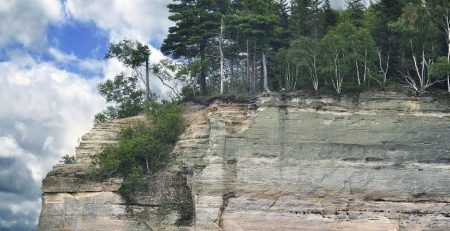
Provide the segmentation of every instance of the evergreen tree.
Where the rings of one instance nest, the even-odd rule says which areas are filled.
[[[291,33],[292,37],[295,39],[299,38],[303,36],[307,36],[311,35],[312,28],[309,24],[312,18],[312,16],[310,12],[310,9],[312,4],[312,0],[292,0],[291,3],[291,23],[290,21]]]
[[[441,39],[438,40],[439,48],[439,56],[446,57],[441,59],[440,65],[435,65],[442,67],[442,60],[446,60],[448,65],[450,65],[450,1],[446,0],[426,0],[426,5],[431,13],[433,21],[435,25],[442,33]],[[450,93],[450,71],[446,71],[447,82],[447,92]],[[446,68],[434,68],[435,70],[438,69],[442,70]]]
[[[289,46],[289,39],[290,35],[289,28],[289,7],[288,0],[281,0],[278,4],[278,13],[280,21],[281,30],[280,39],[280,43],[278,48],[282,47],[286,47]]]
[[[382,55],[385,57],[390,56],[390,61],[389,65],[395,68],[400,65],[400,59],[399,57],[401,53],[399,41],[396,38],[396,32],[390,28],[389,29],[389,24],[394,23],[401,15],[406,2],[406,0],[382,0],[370,6],[375,10],[375,20],[373,28],[369,28],[373,37],[376,42],[378,47],[381,51]],[[391,71],[390,74],[392,75],[396,75],[396,71]]]
[[[337,11],[331,8],[330,2],[329,0],[325,0],[322,6],[323,17],[324,23],[324,27],[325,33],[333,27],[336,26],[338,19],[338,15]]]
[[[346,12],[347,14],[348,19],[354,26],[358,27],[362,27],[363,23],[363,18],[365,6],[362,0],[346,0],[347,6]]]
[[[190,63],[195,62],[196,66],[199,70],[199,78],[198,80],[202,94],[207,94],[207,84],[206,80],[208,67],[212,64],[208,56],[208,48],[210,48],[213,38],[217,36],[220,29],[220,24],[222,16],[227,7],[228,0],[177,0],[178,3],[168,4],[169,11],[172,15],[168,18],[175,22],[175,26],[169,28],[169,32],[168,36],[164,41],[161,49],[164,54],[169,55],[176,59],[181,58],[187,59]]]
[[[294,40],[304,36],[311,37],[317,40],[323,35],[323,22],[322,14],[320,6],[323,2],[320,0],[291,0],[291,12],[290,25],[291,35]]]

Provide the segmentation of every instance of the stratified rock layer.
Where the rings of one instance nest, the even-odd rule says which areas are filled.
[[[56,166],[43,183],[43,209],[39,226],[41,230],[59,230],[63,227],[69,230],[193,230],[420,230],[450,230],[450,102],[439,102],[429,98],[417,98],[389,92],[362,94],[356,97],[328,98],[317,98],[300,94],[264,94],[253,104],[214,104],[205,109],[191,105],[186,117],[189,124],[172,153],[173,160],[166,170],[148,180],[148,188],[144,190],[135,204],[126,209],[120,197],[116,192],[120,186],[120,179],[111,179],[107,182],[95,183],[81,177],[80,171],[64,167]]]

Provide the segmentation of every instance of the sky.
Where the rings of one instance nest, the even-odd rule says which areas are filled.
[[[165,57],[158,50],[172,23],[168,20],[169,13],[166,6],[171,0],[0,0],[0,202],[0,230],[35,230],[41,206],[41,182],[47,173],[66,154],[73,154],[81,136],[91,129],[94,114],[105,108],[105,102],[96,90],[96,85],[122,71],[126,70],[116,59],[107,60],[103,59],[109,43],[126,39],[137,40],[149,44],[152,52],[151,61],[155,62]],[[165,95],[168,91],[156,80],[150,83],[152,90],[160,95]],[[336,0],[331,2],[334,8],[342,8],[344,0]]]

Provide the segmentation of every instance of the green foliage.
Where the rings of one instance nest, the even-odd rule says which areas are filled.
[[[330,2],[329,0],[325,0],[322,6],[322,8],[324,24],[325,33],[336,25],[338,21],[338,16],[339,16],[337,11],[331,8]]]
[[[60,163],[67,164],[75,164],[76,162],[76,157],[73,155],[65,154],[60,161]]]
[[[346,14],[347,20],[357,27],[361,27],[363,24],[363,18],[365,6],[364,5],[364,1],[360,0],[346,0],[347,5]]]
[[[148,45],[143,44],[138,41],[123,40],[118,43],[111,43],[105,56],[105,58],[116,58],[126,66],[133,70],[132,78],[140,78],[144,81],[145,87],[145,98],[150,99],[152,95],[150,90],[149,79],[149,75],[150,67],[149,58],[151,53]],[[145,65],[145,80],[139,68]]]
[[[438,78],[443,77],[448,77],[446,76],[450,75],[450,63],[447,58],[448,57],[439,57],[436,62],[431,65],[430,70],[430,75]]]
[[[113,43],[109,45],[109,48],[105,58],[111,58],[115,57],[116,58],[127,66],[131,68],[135,69],[141,66],[147,62],[151,53],[148,46],[141,43],[137,41],[124,40],[117,43]]]
[[[154,126],[153,131],[154,136],[160,141],[167,144],[171,145],[175,144],[178,136],[182,131],[184,126],[183,121],[183,117],[182,113],[183,111],[183,107],[176,103],[171,102],[167,102],[159,103],[155,101],[147,101],[145,109],[146,109],[146,113],[149,119]]]
[[[307,88],[313,88],[313,79],[317,78],[317,68],[320,66],[319,61],[320,45],[318,41],[308,37],[299,37],[298,39],[291,42],[290,48],[280,50],[275,57],[275,59],[278,65],[279,82],[281,83],[283,88],[287,91],[291,91],[295,90],[295,86],[299,86]]]
[[[142,169],[137,168],[133,167],[130,172],[130,173],[127,178],[123,182],[119,191],[123,198],[128,204],[135,203],[135,195],[140,191],[138,190],[143,190],[146,185],[144,180],[144,175]]]
[[[117,118],[122,118],[137,115],[143,108],[144,93],[137,85],[137,77],[126,77],[124,73],[121,73],[112,80],[106,80],[105,82],[98,85],[98,90],[101,95],[105,97],[107,103],[112,103],[113,105],[107,107],[107,109],[100,113],[95,116],[94,122],[97,123],[108,121]]]
[[[183,122],[183,108],[180,104],[173,102],[167,102],[159,103],[155,101],[148,101],[145,108],[149,122],[143,122],[134,124],[124,129],[120,133],[120,142],[116,145],[105,146],[99,154],[95,156],[94,162],[99,164],[99,170],[97,175],[103,178],[114,176],[120,176],[125,178],[121,191],[128,202],[132,199],[132,193],[136,191],[139,186],[144,174],[153,174],[163,167],[167,162],[169,158],[169,154],[182,131],[184,127]]]
[[[305,44],[312,40],[319,44],[317,60],[317,75],[313,79],[319,79],[320,87],[331,87],[332,80],[343,79],[345,83],[342,87],[352,91],[354,82],[362,89],[377,85],[384,89],[388,81],[403,82],[401,78],[415,68],[412,59],[413,53],[418,58],[423,52],[426,60],[430,64],[436,61],[438,57],[447,55],[448,40],[446,19],[450,16],[450,2],[446,0],[385,0],[371,1],[367,8],[363,0],[346,0],[347,8],[343,10],[332,10],[329,0],[178,0],[168,6],[171,13],[170,19],[175,23],[164,42],[162,51],[188,65],[180,72],[190,80],[188,86],[183,89],[183,94],[191,98],[200,95],[213,95],[218,92],[219,76],[220,71],[218,41],[221,27],[220,22],[224,18],[224,58],[225,94],[253,93],[262,89],[263,77],[263,70],[268,70],[269,88],[291,90],[310,88],[312,81],[315,89],[317,81],[311,79],[310,61],[305,58],[309,47],[298,47],[298,40]],[[315,43],[310,50],[316,50]]]

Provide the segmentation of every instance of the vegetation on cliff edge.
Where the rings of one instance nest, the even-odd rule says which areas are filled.
[[[128,203],[133,202],[133,194],[143,183],[142,179],[146,175],[150,175],[156,172],[166,165],[169,159],[169,155],[179,136],[183,130],[183,109],[182,105],[176,102],[159,102],[152,100],[146,102],[144,107],[148,121],[137,123],[123,129],[120,133],[120,142],[116,145],[105,146],[99,154],[94,157],[94,162],[99,166],[97,176],[103,179],[108,177],[115,176],[123,177],[124,181],[120,190],[123,197]]]

